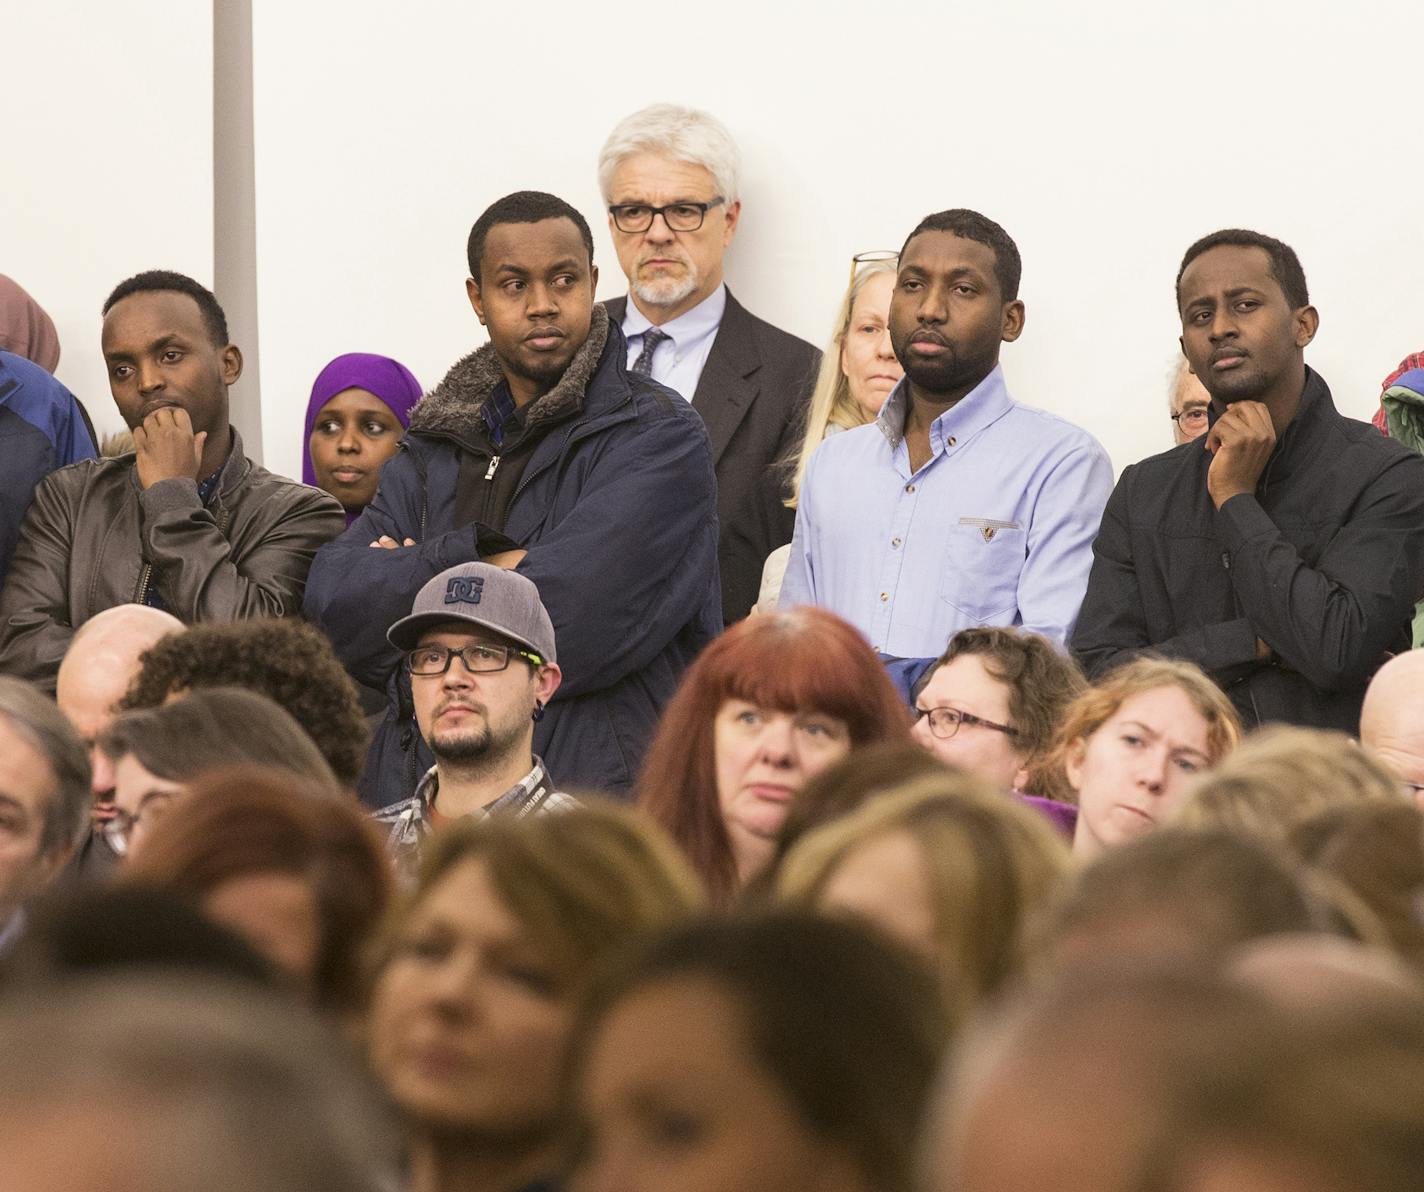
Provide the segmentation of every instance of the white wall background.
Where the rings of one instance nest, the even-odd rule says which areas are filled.
[[[118,281],[147,268],[176,268],[211,285],[213,269],[212,12],[209,5],[182,0],[48,1],[41,6],[8,1],[0,6],[0,43],[4,60],[3,163],[0,167],[0,269],[23,285],[56,321],[62,351],[57,375],[86,404],[100,432],[123,428],[110,396],[99,344],[101,304]]]
[[[1237,223],[1281,236],[1300,251],[1323,326],[1309,355],[1349,414],[1369,416],[1383,375],[1424,341],[1424,168],[1418,149],[1424,114],[1407,51],[1424,37],[1424,6],[1415,1],[1205,0],[1192,6],[1097,0],[1085,5],[724,1],[686,14],[648,6],[623,19],[588,2],[502,3],[252,0],[258,370],[241,384],[261,392],[262,454],[280,472],[300,469],[300,418],[313,376],[330,357],[350,349],[385,352],[406,361],[428,387],[481,336],[463,295],[465,235],[482,207],[514,188],[549,189],[581,207],[595,227],[603,297],[623,291],[595,189],[595,155],[610,126],[630,110],[662,98],[710,108],[730,126],[745,153],[743,226],[729,258],[729,283],[752,310],[818,343],[824,339],[852,252],[896,245],[925,212],[972,206],[1004,223],[1023,251],[1027,332],[1004,356],[1016,395],[1074,418],[1100,436],[1120,467],[1169,443],[1164,380],[1177,348],[1172,282],[1182,251],[1198,234]],[[96,309],[108,287],[127,273],[162,263],[212,278],[211,11],[183,0],[116,0],[108,8],[66,0],[38,12],[6,13],[5,40],[28,39],[32,52],[7,55],[7,184],[0,188],[0,269],[17,277],[56,315],[66,348],[60,374],[95,407],[104,407]]]

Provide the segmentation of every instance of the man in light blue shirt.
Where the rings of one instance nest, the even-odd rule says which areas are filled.
[[[1055,415],[1016,403],[1007,392],[998,362],[1001,343],[1017,340],[1025,322],[1024,304],[1017,298],[1021,267],[1017,247],[999,225],[974,211],[955,209],[926,217],[905,242],[890,313],[891,339],[906,376],[889,396],[876,422],[830,438],[813,455],[803,484],[781,607],[815,603],[851,621],[882,654],[920,658],[941,653],[953,632],[978,625],[1022,626],[1062,644],[1074,627],[1092,563],[1092,545],[1113,480],[1109,458],[1093,436]]]

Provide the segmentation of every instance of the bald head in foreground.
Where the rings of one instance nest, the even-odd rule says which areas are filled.
[[[1359,737],[1363,746],[1396,773],[1407,793],[1424,809],[1424,650],[1412,650],[1394,657],[1377,672],[1367,690],[1361,714]]]
[[[60,709],[90,749],[95,769],[95,793],[101,796],[113,787],[109,768],[98,763],[93,743],[113,719],[116,705],[140,670],[140,656],[163,638],[184,631],[184,623],[165,611],[138,604],[124,604],[102,611],[83,624],[73,638],[58,670],[56,699]]]

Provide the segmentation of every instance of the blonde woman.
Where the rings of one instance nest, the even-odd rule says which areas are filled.
[[[1069,870],[1068,845],[1043,817],[969,774],[948,773],[912,781],[805,835],[790,851],[777,876],[777,891],[782,900],[810,904],[823,912],[848,913],[868,920],[922,956],[937,976],[943,998],[954,1019],[960,1022],[1018,972],[1024,959],[1024,928],[1031,915],[1055,892]]]
[[[888,316],[897,270],[897,257],[892,252],[860,254],[854,261],[854,272],[838,310],[831,339],[823,355],[817,381],[807,408],[806,425],[799,445],[774,479],[779,483],[789,473],[789,493],[782,503],[794,511],[809,458],[821,441],[832,434],[871,422],[904,373],[890,343]],[[774,610],[790,550],[789,542],[773,551],[766,559],[756,611]]]
[[[1297,826],[1316,813],[1333,808],[1370,803],[1399,806],[1408,804],[1391,773],[1346,734],[1336,731],[1275,724],[1251,734],[1228,760],[1193,785],[1175,819],[1176,824],[1195,829],[1220,827],[1285,840]]]

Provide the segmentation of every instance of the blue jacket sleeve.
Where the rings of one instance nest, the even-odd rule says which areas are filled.
[[[938,661],[938,657],[926,658],[901,658],[880,654],[879,657],[896,689],[908,705],[914,707],[914,690],[926,673]]]
[[[383,467],[376,497],[340,537],[320,548],[308,576],[304,605],[305,616],[329,637],[343,663],[359,682],[382,689],[399,658],[385,637],[389,626],[409,612],[415,595],[425,582],[449,567],[479,559],[476,528],[470,525],[420,541],[425,485],[416,461],[404,450]],[[402,543],[408,538],[417,539],[416,546],[391,549],[370,546],[383,535]]]
[[[711,602],[720,609],[716,551],[715,483],[706,431],[690,411],[648,416],[627,423],[601,454],[571,511],[534,543],[516,569],[535,583],[555,628],[559,663],[564,676],[558,696],[575,696],[606,688],[647,666]]]

